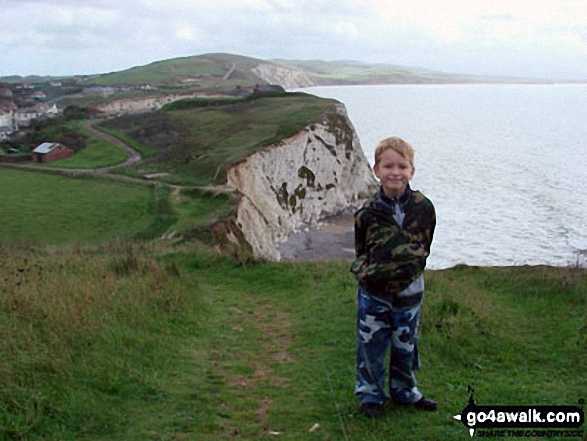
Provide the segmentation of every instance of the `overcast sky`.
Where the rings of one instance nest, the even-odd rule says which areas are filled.
[[[67,75],[111,72],[166,59],[215,52],[224,52],[266,59],[276,58],[337,60],[341,59],[419,67],[447,72],[563,79],[587,79],[587,0],[169,0],[0,0],[0,76],[37,74]]]

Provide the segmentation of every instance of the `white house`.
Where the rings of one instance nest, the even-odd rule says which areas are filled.
[[[57,107],[55,103],[49,103],[41,105],[42,110],[47,117],[49,118],[53,118],[59,116],[59,112]]]
[[[40,115],[39,111],[33,107],[29,107],[27,108],[21,108],[17,110],[14,114],[14,122],[17,127],[27,127],[31,126],[33,120],[39,119]]]
[[[12,109],[8,110],[4,110],[0,109],[0,128],[7,127],[13,128],[13,113]]]
[[[31,126],[33,120],[38,120],[57,117],[59,113],[58,109],[55,103],[42,103],[33,107],[19,108],[14,114],[14,125],[17,127],[27,127]]]
[[[5,140],[9,139],[9,135],[15,131],[14,120],[14,113],[12,109],[4,110],[0,109],[0,140]]]

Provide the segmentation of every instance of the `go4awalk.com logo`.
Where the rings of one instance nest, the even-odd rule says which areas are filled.
[[[475,429],[481,429],[476,436],[487,437],[533,437],[552,438],[575,437],[583,438],[585,432],[581,428],[586,420],[582,407],[576,406],[481,406],[476,404],[473,396],[474,390],[469,386],[470,397],[468,404],[460,414],[453,417],[458,420],[468,429],[471,437],[475,436]],[[585,400],[580,399],[578,404],[583,405]]]

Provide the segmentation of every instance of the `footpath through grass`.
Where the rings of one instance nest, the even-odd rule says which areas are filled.
[[[244,267],[197,249],[167,252],[151,246],[122,243],[99,248],[56,251],[2,247],[2,295],[0,299],[0,350],[6,355],[0,363],[0,439],[119,440],[222,440],[226,439],[341,440],[470,440],[465,428],[452,418],[468,403],[467,385],[474,386],[478,404],[547,405],[575,405],[587,392],[587,303],[585,270],[551,268],[458,268],[426,273],[428,289],[421,329],[422,370],[418,376],[422,390],[441,404],[437,413],[423,413],[411,408],[387,407],[384,418],[374,421],[361,417],[353,392],[355,337],[355,285],[346,263],[308,264],[258,264]]]

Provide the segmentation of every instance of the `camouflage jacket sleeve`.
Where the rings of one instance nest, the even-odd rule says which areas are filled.
[[[360,257],[362,255],[366,253],[365,246],[365,230],[361,221],[361,216],[365,209],[360,209],[355,215],[355,230],[354,228],[355,236],[355,249],[356,257]]]
[[[400,292],[412,283],[423,271],[429,254],[436,221],[434,208],[431,202],[419,192],[415,192],[407,208],[402,229],[390,215],[378,209],[376,205],[372,204],[359,210],[355,216],[355,235],[356,259],[350,267],[360,283],[372,294],[387,295]]]

